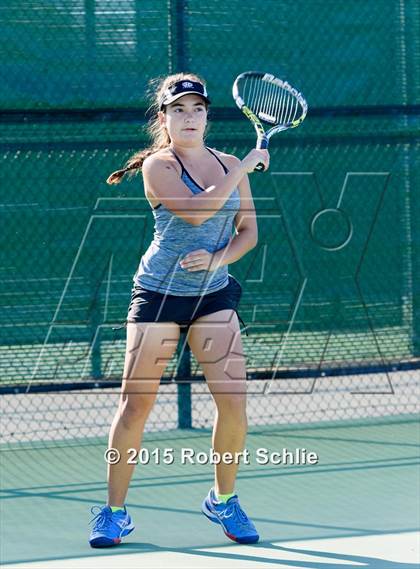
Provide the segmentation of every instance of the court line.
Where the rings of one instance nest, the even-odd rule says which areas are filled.
[[[118,552],[114,550],[107,555],[96,555],[92,553],[83,557],[65,556],[52,559],[40,558],[33,560],[24,560],[3,565],[3,569],[14,568],[37,569],[41,567],[57,569],[61,567],[84,568],[102,567],[120,569],[124,561],[132,561],[133,565],[124,563],[124,567],[138,567],[137,563],[147,561],[148,569],[162,567],[162,554],[166,559],[166,566],[185,568],[198,566],[189,564],[188,556],[197,562],[197,557],[206,557],[208,562],[215,561],[210,565],[200,563],[201,568],[221,568],[220,561],[228,561],[232,567],[248,567],[247,562],[251,562],[254,569],[268,567],[275,563],[285,569],[344,569],[350,562],[349,569],[364,566],[370,569],[417,569],[419,531],[409,531],[384,532],[380,535],[345,535],[321,538],[319,536],[296,540],[279,540],[263,541],[251,546],[237,545],[220,545],[172,548],[165,548],[149,544],[127,542],[119,548]],[[404,546],[396,551],[405,558],[403,562],[387,560],[372,555],[390,555],[395,558],[395,546],[399,543]],[[307,556],[321,558],[329,561],[304,560]],[[273,556],[276,552],[284,554],[283,560]],[[361,553],[348,553],[349,547]],[[236,565],[234,561],[240,561],[242,565]],[[126,551],[135,547],[137,551]],[[180,564],[175,563],[180,556]],[[314,549],[322,546],[322,550]],[[331,563],[335,559],[338,563]],[[60,566],[59,561],[64,561]],[[72,565],[65,562],[70,561]]]

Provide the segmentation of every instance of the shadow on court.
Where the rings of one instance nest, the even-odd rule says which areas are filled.
[[[332,553],[324,550],[315,550],[286,547],[274,544],[270,542],[261,541],[258,544],[250,546],[257,551],[252,555],[246,555],[230,551],[227,554],[223,553],[204,551],[198,551],[193,548],[177,548],[165,549],[154,546],[151,544],[131,543],[124,546],[124,550],[131,549],[141,550],[146,547],[146,551],[183,553],[198,558],[203,557],[224,560],[247,561],[255,563],[257,568],[259,563],[264,564],[271,563],[274,565],[285,565],[291,567],[314,569],[340,569],[344,568],[351,569],[358,569],[362,566],[367,569],[418,569],[418,564],[414,563],[402,563],[391,561],[378,557],[363,556]],[[314,557],[323,558],[323,562],[315,561],[295,561],[287,559],[282,560],[282,553],[291,553],[303,555],[309,557]],[[262,555],[258,555],[258,549],[272,549],[280,554],[274,558],[268,557]],[[324,561],[328,559],[328,566]]]
[[[249,433],[246,444],[255,459],[257,449],[305,448],[318,454],[319,462],[315,465],[260,465],[254,460],[240,467],[237,488],[243,507],[255,523],[263,541],[253,546],[239,546],[226,538],[219,526],[208,521],[200,511],[201,503],[213,481],[213,466],[175,463],[138,465],[128,494],[127,505],[137,528],[120,547],[109,550],[91,550],[88,544],[90,507],[106,501],[106,466],[103,459],[105,441],[92,445],[73,445],[19,449],[2,452],[1,496],[2,540],[1,563],[11,563],[88,558],[155,553],[187,554],[192,560],[202,558],[262,563],[315,569],[365,566],[369,569],[414,569],[415,565],[386,560],[386,553],[379,544],[364,557],[356,546],[352,555],[328,552],[327,540],[375,536],[386,544],[387,535],[413,532],[420,526],[416,496],[419,456],[417,452],[419,432],[417,422],[410,420],[396,422],[372,421],[365,425],[272,428]],[[197,452],[209,450],[210,432],[185,434],[178,432],[165,438],[148,436],[145,445],[151,450],[156,447],[172,447],[177,458],[182,447],[192,446]],[[292,554],[305,556],[302,561],[288,559]],[[299,542],[294,549],[290,541]],[[320,548],[318,540],[326,540]]]

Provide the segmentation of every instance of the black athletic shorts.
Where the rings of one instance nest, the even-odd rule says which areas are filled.
[[[228,274],[229,284],[220,290],[199,296],[166,295],[155,291],[148,290],[139,285],[133,285],[132,292],[126,323],[133,322],[175,322],[182,328],[187,329],[195,319],[224,309],[234,309],[245,328],[246,335],[247,333],[246,327],[237,310],[242,294],[242,288],[239,282],[232,276]]]

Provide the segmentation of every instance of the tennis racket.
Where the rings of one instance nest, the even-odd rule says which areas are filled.
[[[253,124],[257,133],[256,149],[264,149],[268,148],[270,138],[275,133],[296,127],[301,124],[307,114],[308,106],[304,96],[294,88],[286,81],[280,79],[271,74],[249,71],[241,74],[235,79],[232,90],[233,97],[238,107]],[[256,166],[255,171],[263,171],[265,166],[261,163]],[[273,125],[266,133],[262,123]]]

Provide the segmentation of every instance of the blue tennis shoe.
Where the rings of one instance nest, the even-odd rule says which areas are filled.
[[[253,522],[247,516],[240,506],[238,497],[236,494],[230,497],[226,503],[216,501],[214,489],[212,488],[202,504],[202,511],[205,516],[213,522],[221,525],[226,536],[236,542],[244,544],[255,543],[259,540],[259,536]]]
[[[100,507],[95,505],[91,510],[94,517],[90,523],[94,523],[90,536],[89,542],[92,548],[96,548],[109,547],[117,545],[121,542],[121,539],[131,533],[135,528],[125,506],[123,510],[119,510],[113,513],[109,506]]]

